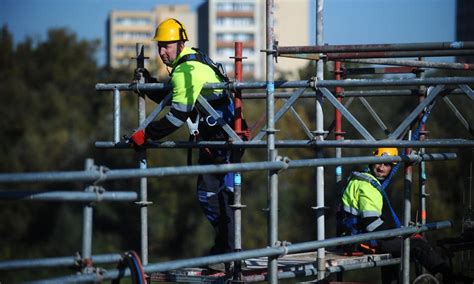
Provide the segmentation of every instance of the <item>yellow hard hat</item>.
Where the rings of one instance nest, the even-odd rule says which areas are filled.
[[[398,152],[397,148],[379,148],[373,153],[375,157],[376,156],[381,156],[385,155],[394,156],[398,156]]]
[[[188,41],[188,36],[185,27],[177,20],[173,18],[168,18],[159,24],[156,29],[154,38],[152,39],[153,41],[162,42],[185,41]]]

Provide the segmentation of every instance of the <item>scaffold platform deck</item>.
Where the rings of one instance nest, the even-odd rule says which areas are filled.
[[[232,273],[227,274],[223,272],[214,271],[207,268],[186,268],[184,269],[174,270],[166,272],[152,273],[150,276],[150,282],[207,282],[220,283],[232,281],[233,275]],[[288,254],[278,259],[278,273],[288,273],[293,274],[293,277],[301,277],[315,275],[317,274],[317,252],[306,252],[308,253]],[[359,265],[392,259],[391,254],[367,254],[355,256],[348,256],[341,253],[331,252],[326,252],[325,258],[327,268],[343,267],[353,265]],[[268,262],[267,257],[246,259],[245,264],[242,268],[242,282],[252,282],[265,281],[267,273],[267,266]]]

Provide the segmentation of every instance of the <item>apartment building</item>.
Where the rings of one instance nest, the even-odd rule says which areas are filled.
[[[153,13],[145,11],[111,11],[108,21],[107,42],[107,61],[108,65],[115,68],[125,66],[129,66],[131,63],[131,57],[136,56],[136,43],[143,43],[145,47],[145,54],[150,56],[153,52],[153,45],[150,39],[153,35],[154,26],[156,21]]]
[[[310,45],[310,15],[314,15],[316,11],[310,11],[310,0],[275,0],[274,19],[275,17],[274,30],[275,38],[280,46],[305,46]],[[280,57],[275,65],[276,71],[276,76],[284,75],[286,79],[294,80],[299,79],[298,71],[306,66],[309,61],[301,59],[293,59]]]
[[[160,59],[157,52],[156,43],[151,40],[159,23],[167,18],[176,18],[180,20],[187,29],[189,37],[189,46],[197,45],[197,19],[196,12],[191,10],[188,5],[160,5],[149,11],[123,11],[115,10],[110,13],[108,21],[107,44],[108,65],[114,68],[121,67],[126,67],[135,68],[135,63],[131,58],[136,55],[136,43],[143,43],[145,50],[145,56],[150,58],[145,62],[151,70],[156,71],[159,66],[161,74],[165,72],[165,68]]]
[[[235,42],[239,41],[243,43],[243,56],[246,57],[243,66],[243,78],[260,77],[262,73],[262,59],[265,57],[259,52],[263,45],[262,31],[264,28],[264,13],[258,0],[243,0],[239,1],[223,0],[209,0],[198,8],[199,25],[201,33],[199,36],[200,48],[207,52],[213,60],[222,63],[230,76],[234,75],[234,61],[231,57],[235,55]]]
[[[234,61],[230,57],[234,56],[234,42],[239,41],[243,42],[243,54],[245,58],[243,66],[243,77],[247,79],[260,80],[265,79],[265,66],[266,54],[260,51],[266,49],[266,41],[265,0],[207,0],[198,10],[198,20],[200,29],[199,41],[202,49],[209,53],[212,58],[224,64],[227,72],[232,76],[234,68]],[[275,23],[274,30],[276,39],[282,44],[291,45],[309,45],[310,38],[309,33],[309,0],[277,0],[275,4]],[[276,67],[277,76],[283,74],[292,79],[296,78],[299,69],[305,66],[308,62],[301,60],[279,58]]]

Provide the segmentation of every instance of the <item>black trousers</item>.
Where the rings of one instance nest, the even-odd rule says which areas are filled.
[[[427,241],[427,240],[421,237],[412,237],[410,240],[410,257],[411,261],[417,262],[428,270],[431,274],[442,273],[443,275],[443,279],[452,279],[452,274],[449,266],[441,256]],[[377,253],[389,253],[394,257],[400,257],[403,239],[401,238],[393,238],[391,239],[377,240]],[[392,266],[385,266],[381,268],[382,279],[382,283],[386,284],[391,283],[398,283],[399,270],[398,266],[390,265]]]
[[[203,174],[198,176],[197,189],[198,198],[202,209],[215,230],[215,236],[214,245],[209,253],[214,254],[218,254],[222,253],[233,252],[235,247],[234,224],[234,212],[230,206],[234,203],[234,197],[233,193],[234,187],[234,173],[227,173],[225,174]],[[199,150],[199,165],[218,164],[227,164],[231,162],[231,152],[227,149],[209,148]],[[210,118],[202,117],[199,126],[200,140],[213,141],[227,141],[228,136],[222,128],[216,123],[210,123]],[[227,124],[232,125],[234,117],[234,107],[231,100],[227,98],[223,101],[215,102],[210,103]]]

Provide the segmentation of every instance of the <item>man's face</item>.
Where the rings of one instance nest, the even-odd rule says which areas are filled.
[[[171,66],[172,62],[176,59],[179,54],[184,46],[185,45],[181,42],[158,42],[158,50],[161,60],[162,58],[163,63],[167,65],[167,66]]]
[[[392,168],[392,164],[390,163],[383,163],[379,164],[376,164],[372,165],[372,172],[375,177],[380,180],[382,180],[386,178],[389,174]]]

